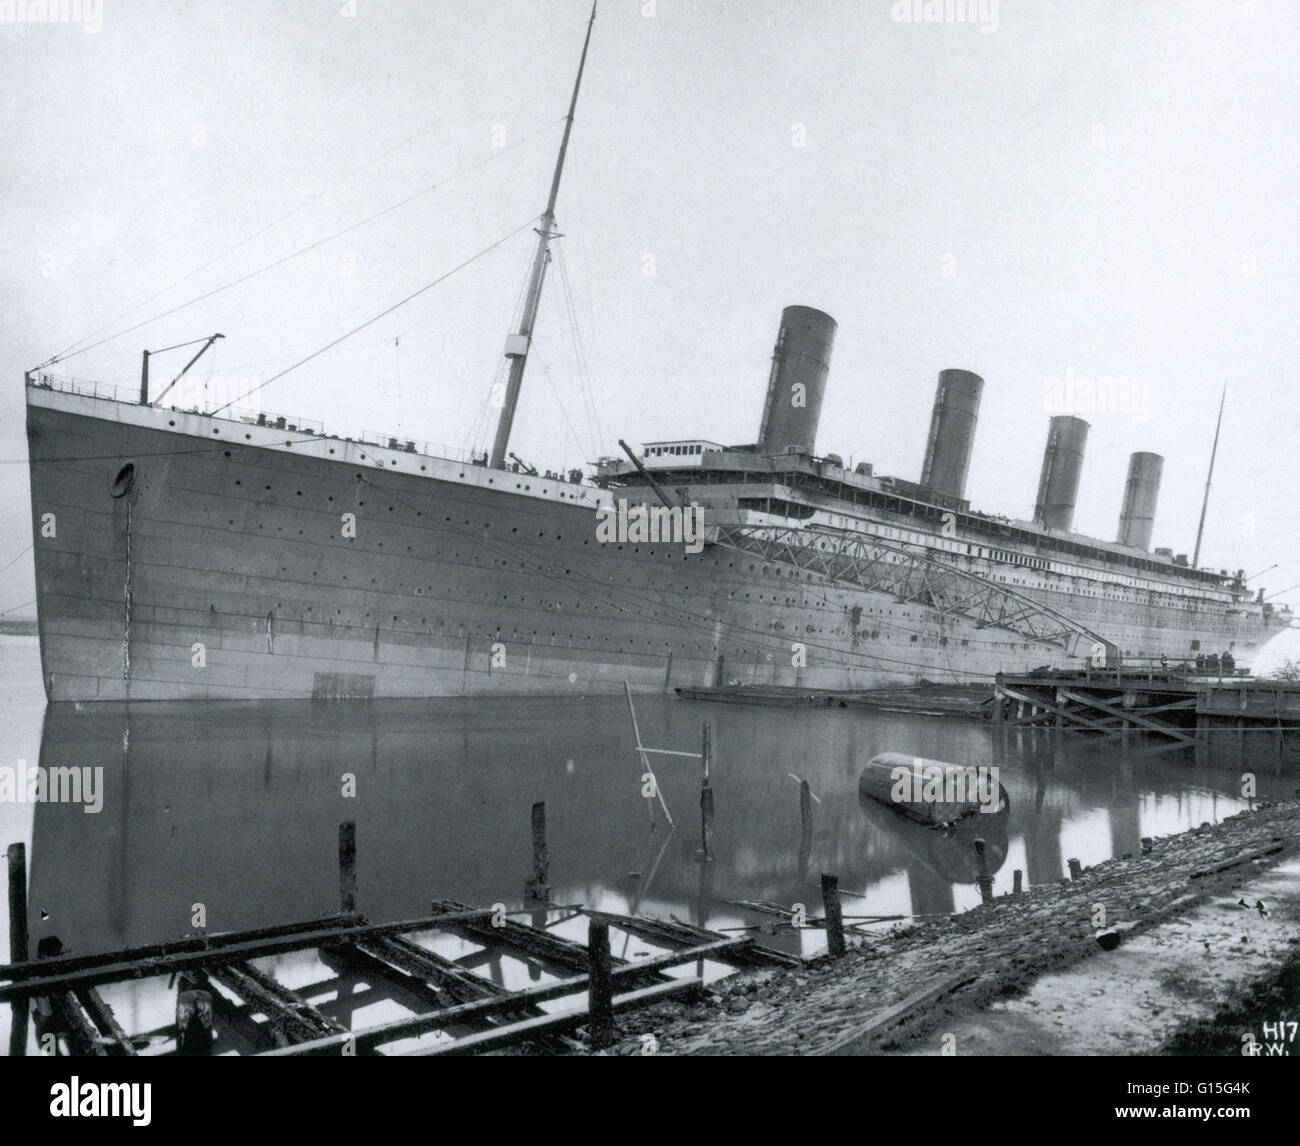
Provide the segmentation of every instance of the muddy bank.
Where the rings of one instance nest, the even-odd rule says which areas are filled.
[[[1300,802],[1269,805],[1177,836],[1154,839],[1149,855],[1111,860],[1083,871],[1079,878],[1009,896],[957,916],[871,938],[836,962],[824,957],[795,970],[733,977],[717,983],[701,1003],[672,1004],[627,1017],[620,1029],[625,1036],[612,1053],[643,1053],[651,1034],[658,1054],[823,1054],[940,1053],[942,1035],[950,1035],[958,1053],[1019,1054],[1157,1053],[1161,1046],[1178,1047],[1177,1032],[1197,1018],[1187,996],[1200,990],[1205,971],[1183,960],[1184,992],[1155,967],[1172,949],[1174,935],[1159,932],[1201,912],[1195,932],[1180,936],[1178,946],[1204,956],[1205,964],[1225,970],[1215,996],[1200,999],[1200,1014],[1226,1004],[1233,991],[1276,972],[1300,949],[1292,942],[1300,933],[1300,865],[1287,864],[1300,850]],[[1055,985],[1046,1022],[1026,1003],[1024,1016],[1008,1012],[1054,974],[1074,976]],[[1109,983],[1122,974],[1135,978],[1138,1004],[1118,993],[1108,1009],[1099,1005]],[[1109,930],[1119,949],[1104,953],[1097,935]],[[1263,880],[1269,899],[1238,895]],[[1148,1013],[1134,1016],[1133,1006],[1145,1005]],[[1123,955],[1125,970],[1110,965]]]

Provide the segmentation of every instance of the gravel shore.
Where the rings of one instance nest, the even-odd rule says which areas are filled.
[[[797,969],[732,976],[715,984],[701,1003],[664,1005],[622,1018],[615,1054],[692,1054],[747,1055],[941,1053],[941,1035],[999,1002],[1026,997],[1043,977],[1071,969],[1103,952],[1103,944],[1137,948],[1138,936],[1209,905],[1232,911],[1196,939],[1216,968],[1228,968],[1217,996],[1202,1000],[1212,1010],[1265,974],[1278,975],[1288,955],[1300,958],[1300,875],[1274,876],[1269,893],[1285,895],[1272,909],[1226,898],[1300,852],[1300,802],[1266,804],[1213,825],[1152,841],[1149,855],[1111,860],[1085,870],[1079,878],[999,898],[966,913],[866,940],[838,961],[823,956]],[[1069,1036],[1106,1023],[1096,1008],[1071,1020],[1082,1029],[1071,1032],[1068,1017],[1052,1020],[1061,1030],[1061,1044],[1028,1050],[998,1045],[996,1037],[981,1053],[1102,1053]],[[1196,1018],[1173,1010],[1173,1027],[1116,1014],[1114,1023],[1161,1030],[1150,1045],[1178,1046],[1177,1027]],[[1107,959],[1087,965],[1093,996],[1106,995]],[[1139,1040],[1116,1053],[1155,1053]],[[1248,924],[1271,919],[1267,941]],[[939,997],[912,1005],[928,989]],[[1156,1019],[1166,1008],[1152,1004]]]

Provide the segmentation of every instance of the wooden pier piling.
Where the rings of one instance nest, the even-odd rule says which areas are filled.
[[[1023,872],[1019,869],[1015,869],[1013,873],[1013,895],[1018,895],[1022,894],[1022,889]]]
[[[589,1036],[592,1049],[606,1049],[614,1043],[612,966],[609,939],[609,925],[604,919],[592,918],[589,922],[588,948],[589,968]]]
[[[537,902],[549,902],[551,891],[549,883],[549,855],[546,836],[546,822],[545,801],[533,803],[531,811],[531,831],[533,866],[532,876],[525,884],[525,899]]]
[[[8,868],[8,896],[10,931],[10,962],[15,963],[27,961],[29,944],[27,902],[27,869],[25,843],[10,844],[7,850]]]
[[[8,898],[10,937],[10,963],[27,962],[29,945],[27,901],[27,871],[25,843],[10,844],[7,850],[8,870]],[[29,1008],[28,999],[14,1000],[11,1006],[10,1057],[19,1057],[25,1055],[28,1032]]]
[[[18,1054],[25,1053],[31,1007],[39,1039],[54,1036],[61,1054],[124,1058],[156,1044],[160,1029],[133,1034],[121,1024],[96,988],[150,979],[174,984],[174,1024],[163,1027],[174,1041],[176,1056],[364,1054],[437,1030],[451,1037],[398,1053],[462,1056],[525,1043],[546,1054],[578,1050],[571,1033],[586,1024],[593,1049],[608,1049],[617,1039],[616,1015],[671,999],[688,1000],[704,991],[703,961],[716,960],[735,968],[798,966],[800,957],[764,946],[754,936],[734,937],[675,920],[610,915],[549,904],[504,914],[532,917],[532,926],[501,917],[502,906],[476,910],[451,900],[434,900],[427,916],[375,925],[354,912],[247,931],[198,936],[91,954],[65,954],[57,936],[42,936],[33,959],[27,957],[25,847],[9,848],[12,961],[0,967],[0,1002],[20,1008],[25,1028],[14,1036]],[[287,985],[260,961],[286,953],[311,951],[332,977]],[[340,889],[344,906],[356,906],[356,829],[351,819],[338,826]],[[551,978],[520,990],[508,990],[476,970],[505,957]],[[836,876],[822,877],[831,952],[841,956],[845,948]],[[412,936],[428,930],[459,936],[481,949],[454,960],[426,948]],[[629,962],[611,953],[610,933],[615,930],[667,948],[667,953]],[[354,1024],[358,1008],[391,1001],[411,1014],[359,1030]],[[586,946],[551,930],[577,913],[590,916]],[[534,805],[535,855],[544,865],[544,803]],[[539,1004],[562,998],[575,1004],[552,1014]],[[668,971],[698,963],[694,976],[673,976]],[[711,749],[706,731],[703,758],[707,779]]]
[[[346,914],[356,913],[357,891],[356,862],[356,825],[354,819],[340,823],[338,835],[338,851],[341,901],[341,913]]]
[[[1071,879],[1076,880],[1080,878],[1082,874],[1082,869],[1080,861],[1076,858],[1071,858],[1067,861]]]
[[[710,780],[711,752],[711,727],[706,721],[703,726],[702,755],[702,784],[700,798],[702,833],[702,847],[699,858],[705,862],[712,862],[714,858],[713,845],[714,823],[714,796]]]
[[[976,838],[974,842],[978,870],[977,883],[983,904],[989,904],[993,902],[993,895],[992,891],[993,881],[989,868],[986,846],[986,842],[981,838]]]
[[[828,950],[832,958],[842,958],[846,953],[846,948],[837,875],[824,873],[821,876],[821,887],[826,925]]]

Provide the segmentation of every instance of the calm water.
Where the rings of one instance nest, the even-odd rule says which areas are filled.
[[[763,922],[727,900],[802,902],[819,914],[819,872],[838,872],[848,914],[925,914],[967,909],[978,902],[971,831],[943,837],[858,798],[860,766],[878,751],[897,751],[969,765],[997,765],[1012,804],[1008,815],[975,817],[988,844],[998,893],[1009,889],[1014,868],[1032,885],[1063,878],[1069,857],[1088,865],[1140,848],[1140,839],[1224,818],[1250,805],[1240,797],[1243,770],[1256,773],[1259,800],[1292,793],[1297,758],[1268,735],[1229,736],[1198,763],[1188,751],[1150,755],[1043,732],[1018,732],[965,722],[853,711],[749,708],[639,696],[637,706],[643,741],[653,747],[698,752],[703,721],[713,726],[716,863],[699,864],[699,762],[658,756],[654,763],[675,831],[657,808],[652,828],[623,698],[388,702],[352,706],[183,704],[44,711],[35,638],[0,638],[0,762],[103,768],[104,810],[89,815],[78,804],[0,804],[0,845],[23,839],[29,848],[32,945],[50,933],[81,953],[188,934],[193,904],[204,904],[209,930],[233,930],[313,917],[338,910],[337,831],[341,820],[357,820],[359,908],[374,921],[425,915],[432,897],[518,907],[530,865],[529,807],[545,800],[555,901],[682,919],[720,929]],[[807,778],[817,799],[811,836],[802,831],[797,778]],[[150,1008],[131,994],[132,1022],[167,1022],[170,1000]],[[292,983],[315,973],[307,957],[284,957],[276,971]],[[820,946],[818,931],[768,940],[809,954]],[[510,984],[526,971],[496,966],[492,974]],[[454,956],[474,949],[446,939],[437,948]],[[620,953],[632,956],[651,948],[633,939]],[[581,920],[556,930],[580,938]],[[347,774],[355,778],[355,797],[343,795]]]

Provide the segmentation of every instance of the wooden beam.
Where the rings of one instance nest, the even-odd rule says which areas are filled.
[[[51,1003],[74,1054],[85,1057],[107,1057],[108,1049],[98,1030],[75,994],[71,990],[51,996]]]
[[[523,1041],[529,1041],[545,1034],[554,1034],[574,1029],[587,1023],[589,1019],[587,1009],[562,1014],[541,1016],[474,1034],[441,1045],[409,1051],[410,1056],[461,1056],[477,1054]],[[702,980],[692,978],[674,980],[630,992],[612,999],[612,1012],[618,1013],[661,1002],[667,999],[694,993],[703,987]]]
[[[166,975],[179,971],[238,963],[253,958],[318,947],[329,940],[451,927],[490,918],[494,913],[489,910],[457,912],[385,924],[367,924],[344,928],[326,926],[316,930],[249,942],[236,942],[222,948],[192,950],[150,959],[99,963],[91,967],[68,972],[57,966],[51,974],[43,964],[63,963],[59,957],[0,969],[0,974],[19,980],[0,987],[0,1002],[46,994],[63,989],[74,989],[130,979]]]
[[[441,1011],[396,1020],[352,1033],[357,1051],[491,1015],[498,1015],[588,990],[588,975],[582,975],[528,988],[522,991],[458,1005]],[[613,967],[611,977],[616,987],[628,987],[667,969],[706,958],[728,961],[735,950],[749,943],[748,939],[726,938],[708,944]],[[267,1053],[267,1058],[335,1052],[346,1040],[346,1036],[333,1036]]]
[[[346,1029],[285,986],[247,962],[213,969],[208,974],[212,980],[235,993],[254,1010],[265,1014],[277,1044],[285,1045],[335,1033],[346,1033]]]
[[[675,920],[669,921],[655,920],[604,912],[586,911],[590,917],[603,919],[612,925],[657,945],[672,948],[698,946],[724,937],[717,933]],[[803,961],[796,956],[757,944],[751,939],[745,939],[746,946],[739,947],[728,955],[727,961],[739,967],[801,966]]]
[[[540,929],[524,925],[511,920],[504,920],[499,927],[485,921],[491,912],[481,912],[478,919],[462,919],[448,928],[485,945],[521,950],[541,961],[570,971],[585,972],[589,963],[585,947]],[[443,911],[446,919],[465,915],[466,906],[455,901],[433,901],[431,908],[435,912]]]
[[[1235,857],[1210,866],[1192,871],[1189,875],[1189,879],[1198,879],[1218,873],[1252,860],[1274,854],[1283,850],[1284,844],[1280,841],[1269,846],[1242,853]]]
[[[341,932],[364,923],[363,917],[355,915],[322,918],[253,930],[195,937],[80,956],[56,956],[37,961],[17,962],[0,966],[0,979],[17,981],[57,972],[76,971],[115,963],[160,958],[192,951],[217,951],[235,944],[286,936],[333,927]]]
[[[827,1046],[811,1052],[815,1056],[856,1056],[863,1053],[862,1044],[878,1037],[911,1018],[913,1014],[929,1007],[940,998],[952,993],[976,979],[977,975],[970,972],[962,972],[908,997],[877,1015],[863,1025],[842,1036]]]
[[[134,1044],[118,1023],[112,1009],[102,998],[96,988],[87,988],[76,992],[78,1000],[106,1040],[113,1044],[121,1056],[134,1057],[137,1053]]]
[[[1091,699],[1070,690],[1063,690],[1063,695],[1067,698],[1098,709],[1109,714],[1132,722],[1153,732],[1171,737],[1190,745],[1196,745],[1195,737],[1187,735],[1179,730],[1152,720],[1147,720],[1132,710],[1116,708],[1096,699]]]

